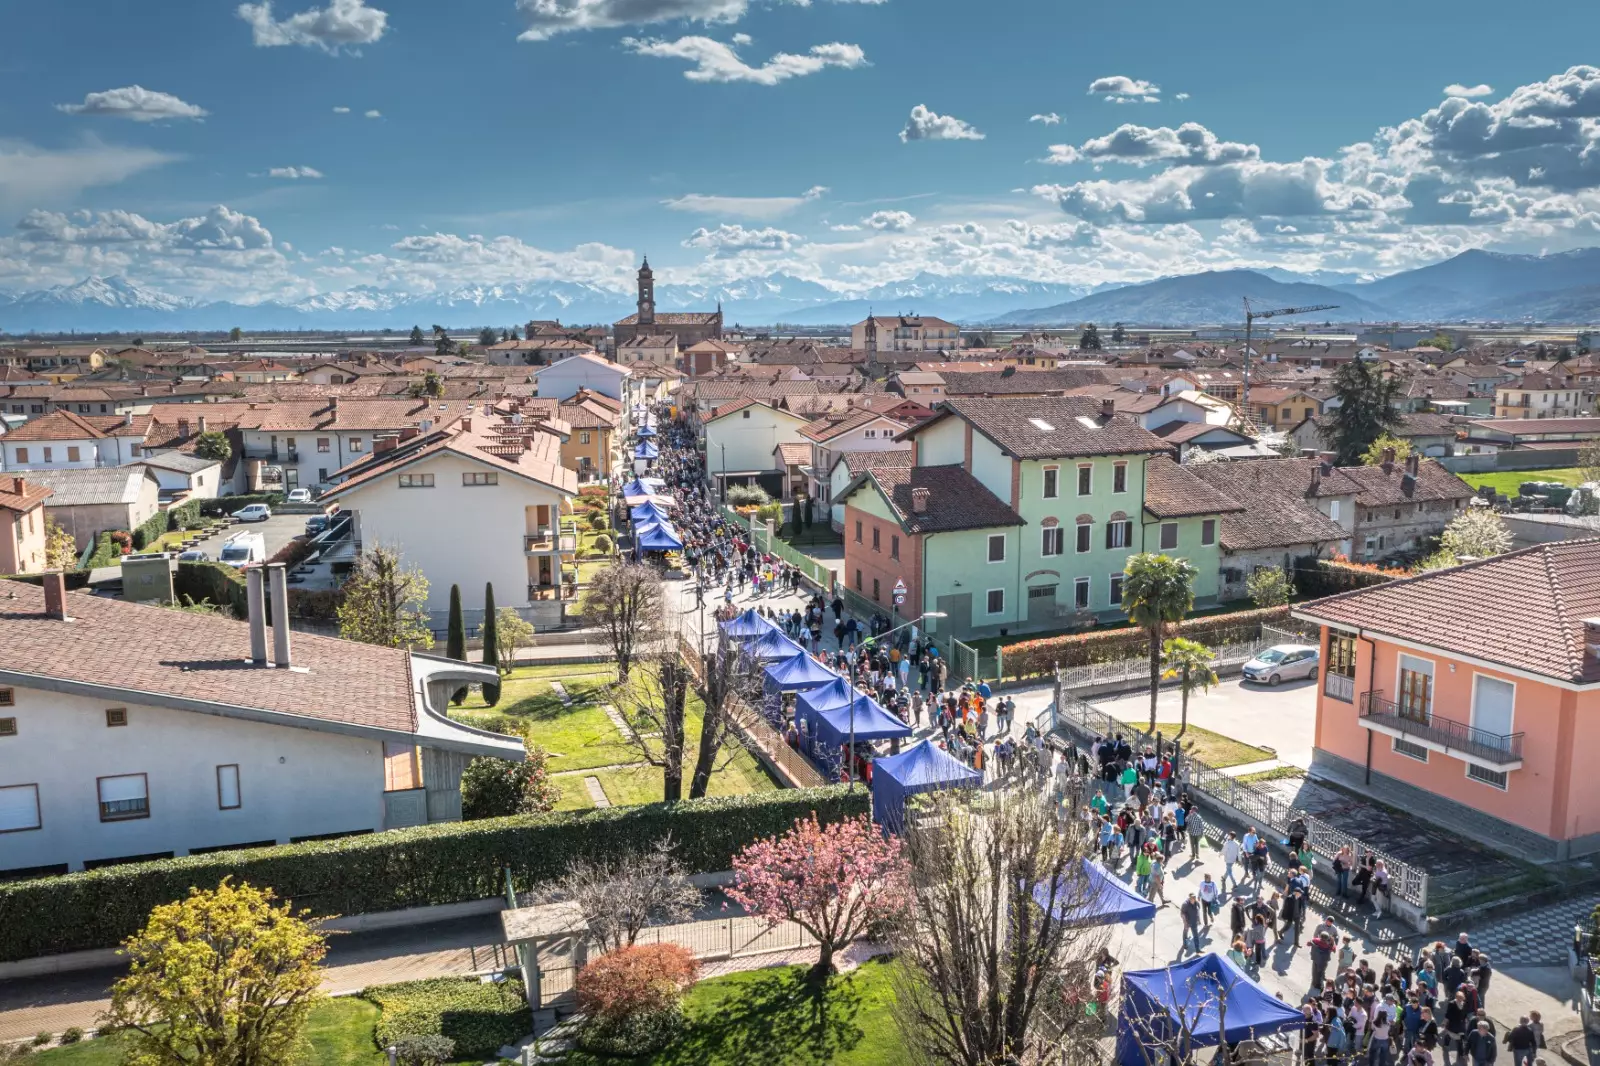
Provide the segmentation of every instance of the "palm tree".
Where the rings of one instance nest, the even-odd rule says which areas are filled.
[[[1194,600],[1193,585],[1198,572],[1195,566],[1186,559],[1151,553],[1138,553],[1127,559],[1123,589],[1123,607],[1132,622],[1144,630],[1148,636],[1150,659],[1150,733],[1156,731],[1157,701],[1161,668],[1162,643],[1167,627],[1182,620],[1192,607]]]
[[[1198,691],[1204,692],[1220,681],[1212,666],[1213,651],[1199,642],[1179,637],[1166,639],[1162,648],[1166,668],[1162,675],[1165,680],[1179,679],[1182,698],[1180,728],[1174,739],[1180,739],[1187,730],[1187,707],[1191,693]]]

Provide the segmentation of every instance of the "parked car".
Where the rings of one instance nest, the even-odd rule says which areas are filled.
[[[234,513],[235,517],[244,522],[266,521],[271,518],[272,512],[266,504],[256,503],[247,506]]]
[[[189,549],[179,553],[177,557],[179,561],[205,561],[209,559],[208,555],[205,551],[198,549]]]
[[[261,533],[240,531],[231,536],[224,543],[219,554],[219,561],[224,565],[240,568],[253,564],[265,563],[267,557],[265,539]]]
[[[1320,651],[1316,646],[1284,644],[1265,649],[1243,666],[1243,680],[1276,686],[1283,681],[1315,677],[1318,671]]]
[[[307,504],[312,502],[313,497],[309,488],[296,488],[287,493],[286,502],[293,504]]]
[[[313,515],[306,520],[304,531],[304,537],[314,537],[327,529],[331,522],[331,518],[327,515]]]

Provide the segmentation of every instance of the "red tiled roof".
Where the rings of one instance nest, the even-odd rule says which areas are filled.
[[[1422,459],[1419,464],[1417,476],[1413,478],[1407,474],[1407,465],[1402,462],[1393,463],[1387,472],[1382,465],[1343,467],[1338,471],[1358,486],[1357,503],[1364,507],[1381,507],[1407,503],[1470,499],[1474,494],[1472,488],[1433,459]]]
[[[845,500],[860,486],[870,481],[875,484],[899,519],[901,526],[909,533],[932,533],[996,527],[1026,525],[1024,518],[958,465],[920,466],[874,465],[857,474],[838,499]],[[913,489],[927,489],[928,500],[924,512],[915,511]]]
[[[1023,460],[1061,457],[1169,452],[1172,446],[1125,416],[1102,417],[1100,403],[1085,397],[1028,397],[982,398],[947,398],[941,411],[906,434],[915,434],[949,416],[961,417],[1006,452]]]
[[[35,508],[53,494],[53,489],[37,482],[31,482],[21,476],[0,474],[0,508],[21,513],[25,513]]]
[[[786,466],[798,466],[806,464],[810,459],[810,448],[802,443],[779,443],[776,449]]]
[[[1301,604],[1293,614],[1308,620],[1359,629],[1571,683],[1600,684],[1600,657],[1586,650],[1584,619],[1600,617],[1600,538],[1557,542]]]
[[[108,435],[84,417],[64,410],[57,411],[32,419],[8,433],[6,439],[13,442],[46,441],[73,439],[103,439]]]
[[[1188,468],[1194,475],[1241,506],[1241,511],[1223,516],[1220,529],[1220,543],[1225,550],[1234,551],[1343,541],[1349,534],[1339,523],[1323,513],[1314,502],[1316,498],[1355,495],[1359,487],[1344,476],[1346,468],[1334,468],[1325,476],[1318,474],[1319,459],[1298,459],[1257,459],[1204,464]]]
[[[1164,456],[1155,456],[1145,464],[1144,509],[1154,516],[1163,519],[1244,512],[1243,506],[1184,467]]]

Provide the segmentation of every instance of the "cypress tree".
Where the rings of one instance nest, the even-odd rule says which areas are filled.
[[[485,616],[482,628],[482,645],[483,665],[497,671],[497,680],[492,683],[485,683],[482,687],[483,698],[487,706],[494,707],[499,700],[501,687],[498,678],[498,639],[496,610],[492,583],[486,583],[485,594]]]
[[[450,591],[447,630],[447,643],[446,654],[448,658],[466,662],[466,641],[460,590],[458,585],[453,584]],[[468,686],[463,686],[452,695],[452,702],[457,705],[463,704],[468,692]]]

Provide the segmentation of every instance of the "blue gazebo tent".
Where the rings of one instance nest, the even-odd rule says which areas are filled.
[[[670,519],[666,512],[653,502],[647,502],[630,508],[630,521],[636,525],[654,522],[670,525]]]
[[[640,551],[674,551],[683,549],[683,542],[671,525],[664,523],[654,523],[644,526],[635,526],[633,531],[635,544]]]
[[[652,460],[658,458],[659,454],[658,448],[648,440],[644,440],[637,445],[634,453],[636,459],[641,459]]]
[[[1157,906],[1138,894],[1099,865],[1084,858],[1083,870],[1089,886],[1084,898],[1069,913],[1064,897],[1069,891],[1063,888],[1057,888],[1056,900],[1052,901],[1049,885],[1043,883],[1036,885],[1032,895],[1041,908],[1053,907],[1055,917],[1074,925],[1116,924],[1151,919],[1157,912]]]
[[[775,627],[766,633],[752,639],[745,647],[745,653],[763,662],[792,658],[795,654],[803,654],[805,650]]]
[[[778,626],[751,608],[733,618],[720,624],[720,630],[728,639],[740,641],[759,636],[769,632],[781,632]]]
[[[784,692],[794,692],[817,687],[838,679],[838,674],[803,652],[797,655],[768,663],[765,668],[763,682],[763,714],[773,725],[781,725],[783,720],[782,700]]]
[[[849,742],[852,732],[857,742],[904,738],[914,735],[911,727],[863,693],[851,703],[821,708],[810,700],[812,693],[831,688],[831,683],[817,689],[801,691],[796,694],[795,721],[813,759],[825,765],[832,774],[839,763],[840,753]]]
[[[656,431],[647,424],[640,427],[636,432],[636,436],[640,438],[656,437]]]
[[[1269,994],[1222,955],[1207,953],[1162,969],[1124,973],[1122,981],[1122,1005],[1117,1028],[1116,1059],[1119,1066],[1148,1066],[1150,1046],[1168,1047],[1186,1034],[1189,1047],[1210,1047],[1266,1037],[1279,1032],[1301,1030],[1304,1020],[1299,1009]]]
[[[853,687],[843,677],[837,677],[824,685],[806,691],[806,702],[815,712],[838,707],[848,706],[851,701],[863,698],[861,689]]]
[[[983,774],[969,767],[939,748],[930,740],[925,740],[900,754],[877,759],[874,763],[871,786],[873,820],[896,834],[903,830],[906,798],[915,794],[954,788],[979,787]]]

